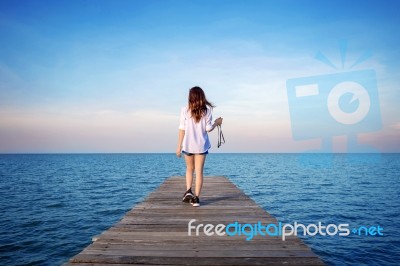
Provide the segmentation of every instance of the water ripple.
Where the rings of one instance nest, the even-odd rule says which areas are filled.
[[[133,206],[142,200],[169,176],[184,175],[184,162],[171,154],[66,154],[62,155],[0,155],[0,265],[61,265],[91,242],[91,237],[100,233],[114,224]],[[400,203],[399,199],[400,184],[398,174],[400,170],[400,156],[396,154],[383,154],[380,163],[355,163],[359,158],[368,162],[368,155],[351,155],[351,163],[342,155],[308,155],[305,160],[294,154],[210,154],[206,160],[205,175],[223,175],[228,177],[247,194],[280,221],[286,223],[300,222],[304,224],[320,222],[327,223],[348,223],[354,226],[367,225],[381,225],[384,229],[384,236],[376,237],[371,236],[325,237],[300,237],[329,265],[397,265],[400,252],[399,217]],[[299,162],[308,163],[302,166]]]

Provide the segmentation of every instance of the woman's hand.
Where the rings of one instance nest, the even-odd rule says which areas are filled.
[[[222,125],[223,118],[220,117],[218,118],[213,122],[217,125]]]
[[[181,149],[179,146],[176,151],[176,156],[180,158],[181,156]]]

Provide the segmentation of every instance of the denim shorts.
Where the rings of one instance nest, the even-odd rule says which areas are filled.
[[[208,149],[206,152],[202,153],[190,153],[183,150],[182,149],[182,153],[188,156],[197,155],[204,155],[208,154]]]

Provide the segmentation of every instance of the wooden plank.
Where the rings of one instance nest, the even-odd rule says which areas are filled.
[[[243,250],[280,250],[284,249],[301,250],[309,250],[309,247],[302,243],[293,243],[291,242],[278,245],[274,243],[268,243],[261,245],[257,242],[249,242],[247,245],[238,247],[227,244],[223,245],[221,244],[209,243],[203,245],[199,245],[196,243],[189,245],[186,243],[177,243],[174,245],[157,245],[160,250],[220,250],[236,250],[234,251]],[[121,243],[106,243],[99,241],[92,244],[91,249],[109,249],[107,250],[119,249],[121,250],[126,249],[131,250],[135,249],[140,250],[154,250],[154,247],[152,243],[147,244]]]
[[[225,177],[205,177],[201,198],[201,207],[195,208],[188,204],[180,201],[185,188],[184,178],[175,176],[168,179],[162,184],[143,201],[130,210],[118,223],[98,236],[94,237],[94,242],[70,260],[66,265],[171,265],[319,265],[323,265],[322,260],[315,255],[310,248],[297,237],[291,236],[284,241],[279,237],[265,236],[254,236],[250,241],[246,241],[246,236],[220,236],[216,235],[208,236],[202,231],[196,236],[196,230],[192,229],[190,237],[188,233],[188,221],[195,219],[194,225],[210,223],[214,225],[221,224],[227,225],[234,222],[256,224],[259,220],[264,224],[278,224],[277,220],[259,206]]]
[[[187,259],[180,257],[163,257],[149,256],[151,257],[139,256],[135,257],[123,256],[86,255],[81,257],[82,261],[77,261],[75,265],[117,265],[115,264],[124,265],[216,265],[214,266],[222,265],[322,265],[320,264],[316,264],[315,258],[309,257],[291,257],[283,258],[279,257],[275,258],[268,257],[262,258],[243,258],[229,257],[225,258],[221,257],[220,258],[196,257],[187,257]]]

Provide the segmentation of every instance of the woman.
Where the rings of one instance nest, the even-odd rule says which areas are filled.
[[[206,155],[211,146],[207,133],[212,131],[217,126],[222,124],[222,119],[221,117],[217,119],[212,124],[212,110],[215,106],[207,100],[204,92],[201,88],[196,86],[190,89],[188,100],[188,106],[182,108],[180,116],[179,134],[176,154],[179,158],[183,152],[186,165],[186,187],[187,191],[184,193],[183,200],[185,202],[189,202],[195,207],[200,207],[200,202],[199,198],[203,182],[203,171]],[[196,172],[196,178],[195,195],[191,191],[194,169]]]

